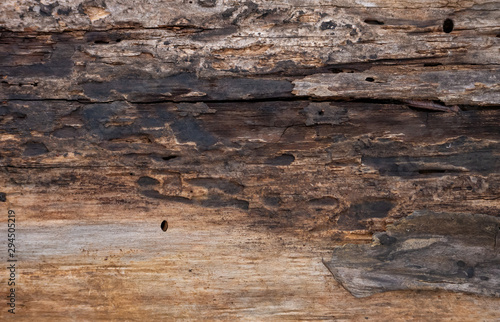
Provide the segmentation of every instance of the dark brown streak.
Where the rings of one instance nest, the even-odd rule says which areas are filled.
[[[419,108],[436,111],[449,112],[453,112],[455,113],[460,111],[461,109],[456,105],[450,107],[438,104],[431,101],[408,100],[407,100],[402,101],[412,107]]]

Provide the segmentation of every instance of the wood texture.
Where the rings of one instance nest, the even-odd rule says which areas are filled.
[[[374,236],[373,245],[352,245],[335,249],[332,260],[326,263],[336,278],[340,282],[354,295],[358,297],[368,296],[380,291],[408,289],[425,290],[442,289],[456,291],[464,291],[483,295],[500,296],[499,290],[498,269],[500,262],[498,241],[500,233],[500,219],[491,216],[464,214],[423,213],[415,213],[389,227],[386,233],[380,233]]]
[[[336,281],[321,260],[330,260],[334,249],[345,244],[366,244],[384,232],[387,226],[421,209],[456,217],[461,213],[480,214],[496,219],[499,213],[500,151],[498,67],[499,63],[499,4],[488,1],[373,0],[369,1],[187,1],[63,0],[58,2],[23,0],[0,2],[0,152],[1,222],[6,225],[8,208],[16,211],[18,264],[16,320],[142,320],[146,319],[271,320],[448,320],[473,321],[498,319],[499,298],[467,293],[441,291],[393,291],[357,300]],[[451,114],[427,109],[428,104],[457,108]],[[0,274],[1,294],[7,292],[7,269]],[[0,319],[13,318],[5,309],[0,310]]]

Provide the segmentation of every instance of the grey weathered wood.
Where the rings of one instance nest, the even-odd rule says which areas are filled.
[[[356,297],[364,297],[379,292],[410,289],[417,290],[433,290],[440,289],[473,293],[491,296],[500,296],[500,245],[496,245],[500,238],[500,219],[492,216],[452,213],[417,212],[387,227],[387,232],[375,234],[372,245],[348,245],[334,249],[332,260],[325,263],[336,279]]]
[[[67,1],[45,5],[32,1],[23,1],[16,6],[7,1],[1,4],[2,43],[0,52],[3,80],[0,98],[41,99],[72,99],[96,101],[123,100],[206,100],[293,97],[291,81],[302,82],[301,76],[324,72],[341,73],[327,77],[326,82],[345,82],[348,88],[326,95],[341,98],[359,89],[355,97],[385,97],[402,92],[431,100],[445,93],[443,100],[463,104],[498,104],[494,83],[497,72],[499,43],[498,32],[498,3],[484,1],[463,1],[454,3],[398,1],[396,5],[388,1],[352,2],[338,1],[332,2],[310,1],[292,6],[288,3],[263,1],[236,3],[219,1],[211,3],[209,7],[203,2],[171,1],[165,6],[147,2],[131,3],[120,1]],[[450,34],[443,31],[444,20],[450,18],[454,21],[454,29]],[[407,81],[413,86],[427,84],[420,91],[408,93]],[[232,77],[264,77],[268,79],[233,80]],[[364,81],[368,76],[377,78],[371,85]],[[382,95],[378,89],[394,88]],[[442,81],[442,89],[430,85]],[[374,91],[379,95],[367,95],[365,91]],[[469,82],[465,75],[471,75],[473,82]],[[318,95],[301,91],[302,95]],[[468,99],[465,87],[472,97]],[[174,76],[186,72],[184,77]],[[384,85],[388,77],[392,80]]]
[[[403,68],[394,67],[376,68],[360,73],[315,74],[293,82],[295,86],[293,91],[295,95],[319,98],[343,98],[348,97],[356,99],[386,99],[403,100],[410,99],[439,100],[449,105],[459,104],[476,105],[491,105],[498,106],[500,102],[500,69],[492,66],[482,67],[462,68],[458,70],[450,70],[442,67],[434,68]]]

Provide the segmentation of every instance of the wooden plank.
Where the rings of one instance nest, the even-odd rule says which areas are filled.
[[[349,294],[372,294],[366,275],[363,283],[343,276],[338,284],[323,262],[332,259],[332,252],[346,261],[330,261],[328,266],[361,269],[351,256],[390,231],[387,227],[420,210],[446,214],[451,222],[466,213],[494,222],[498,216],[500,180],[498,110],[499,4],[488,1],[371,0],[249,1],[242,3],[224,0],[171,1],[73,0],[45,1],[23,0],[0,2],[0,212],[0,221],[6,228],[9,212],[16,217],[16,316],[19,320],[137,320],[141,319],[276,320],[494,320],[498,318],[498,287],[496,278],[450,289],[462,292],[403,290],[393,284],[380,284],[376,290],[389,292],[358,299]],[[7,265],[0,275],[1,295],[11,296]],[[451,229],[440,234],[459,250],[471,250],[465,237],[463,248],[453,241]],[[453,107],[452,113],[442,113],[425,107]],[[0,312],[1,321],[12,317],[7,305]],[[394,266],[389,265],[376,276],[385,278]],[[460,259],[469,266],[480,272],[474,261]],[[411,237],[402,231],[396,238],[401,241]],[[9,253],[1,252],[0,261],[7,263]],[[480,254],[490,246],[480,244]]]
[[[439,314],[443,317],[494,318],[499,300],[462,294],[408,292],[395,295],[378,295],[361,302],[350,297],[330,276],[320,259],[329,259],[335,244],[368,241],[373,231],[385,230],[385,225],[417,209],[427,208],[437,211],[467,211],[495,215],[498,208],[498,110],[472,110],[456,115],[412,110],[403,105],[317,102],[191,103],[136,105],[11,101],[4,109],[1,179],[7,201],[2,208],[15,210],[19,224],[20,316],[38,315],[50,320],[69,314],[84,319],[138,318],[143,315],[167,318],[185,318],[326,319],[390,318],[396,316],[422,318],[429,314]],[[179,120],[198,125],[203,137],[190,130],[191,137],[186,137],[183,128],[171,130]],[[390,301],[392,309],[382,312],[374,308]],[[164,233],[161,228],[161,221],[167,220],[170,228]],[[421,304],[429,309],[421,312]]]
[[[128,2],[66,1],[44,7],[36,2],[23,1],[15,6],[6,1],[2,6],[2,41],[0,47],[2,74],[2,99],[68,99],[103,101],[128,99],[132,88],[137,87],[137,92],[156,100],[206,100],[292,97],[290,81],[300,76],[324,72],[342,73],[335,76],[343,80],[362,78],[358,84],[361,91],[367,84],[363,80],[374,75],[357,74],[375,67],[393,65],[411,67],[387,70],[395,79],[391,86],[400,85],[396,80],[406,80],[413,67],[429,67],[432,75],[437,64],[448,73],[456,69],[459,76],[478,65],[498,66],[498,4],[484,1],[470,1],[444,5],[434,1],[400,1],[387,13],[387,1],[373,1],[369,3],[326,3],[315,0],[296,7],[277,2],[217,3],[214,7],[181,1],[172,1],[164,7],[148,2],[132,5],[141,9],[135,13]],[[471,71],[487,89],[479,88],[473,104],[481,104],[480,96],[486,91],[498,91],[488,82],[495,82],[496,69],[487,68],[486,80]],[[234,80],[234,78],[263,76],[277,76],[281,79],[254,79]],[[453,31],[447,34],[443,28],[446,19],[453,21]],[[96,20],[91,17],[100,11],[110,13]],[[484,100],[491,105],[497,97]],[[132,95],[131,100],[144,99]],[[97,94],[96,86],[103,90]]]
[[[318,74],[308,76],[303,79],[294,81],[294,94],[301,96],[324,98],[340,98],[349,97],[357,99],[386,99],[405,100],[410,99],[419,100],[438,100],[449,105],[457,104],[476,105],[490,105],[497,106],[500,101],[499,80],[500,70],[494,67],[478,68],[463,68],[456,70],[445,67],[432,69],[426,68],[385,68],[369,69],[371,70],[360,73]]]

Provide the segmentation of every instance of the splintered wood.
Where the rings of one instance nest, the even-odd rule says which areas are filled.
[[[490,321],[499,317],[498,251],[500,243],[497,224],[500,207],[500,97],[499,82],[500,4],[494,1],[364,0],[255,1],[201,0],[186,1],[68,0],[20,0],[0,2],[0,196],[4,268],[0,274],[0,290],[5,302],[0,319],[48,321],[151,320],[356,320],[419,321],[435,320]]]

